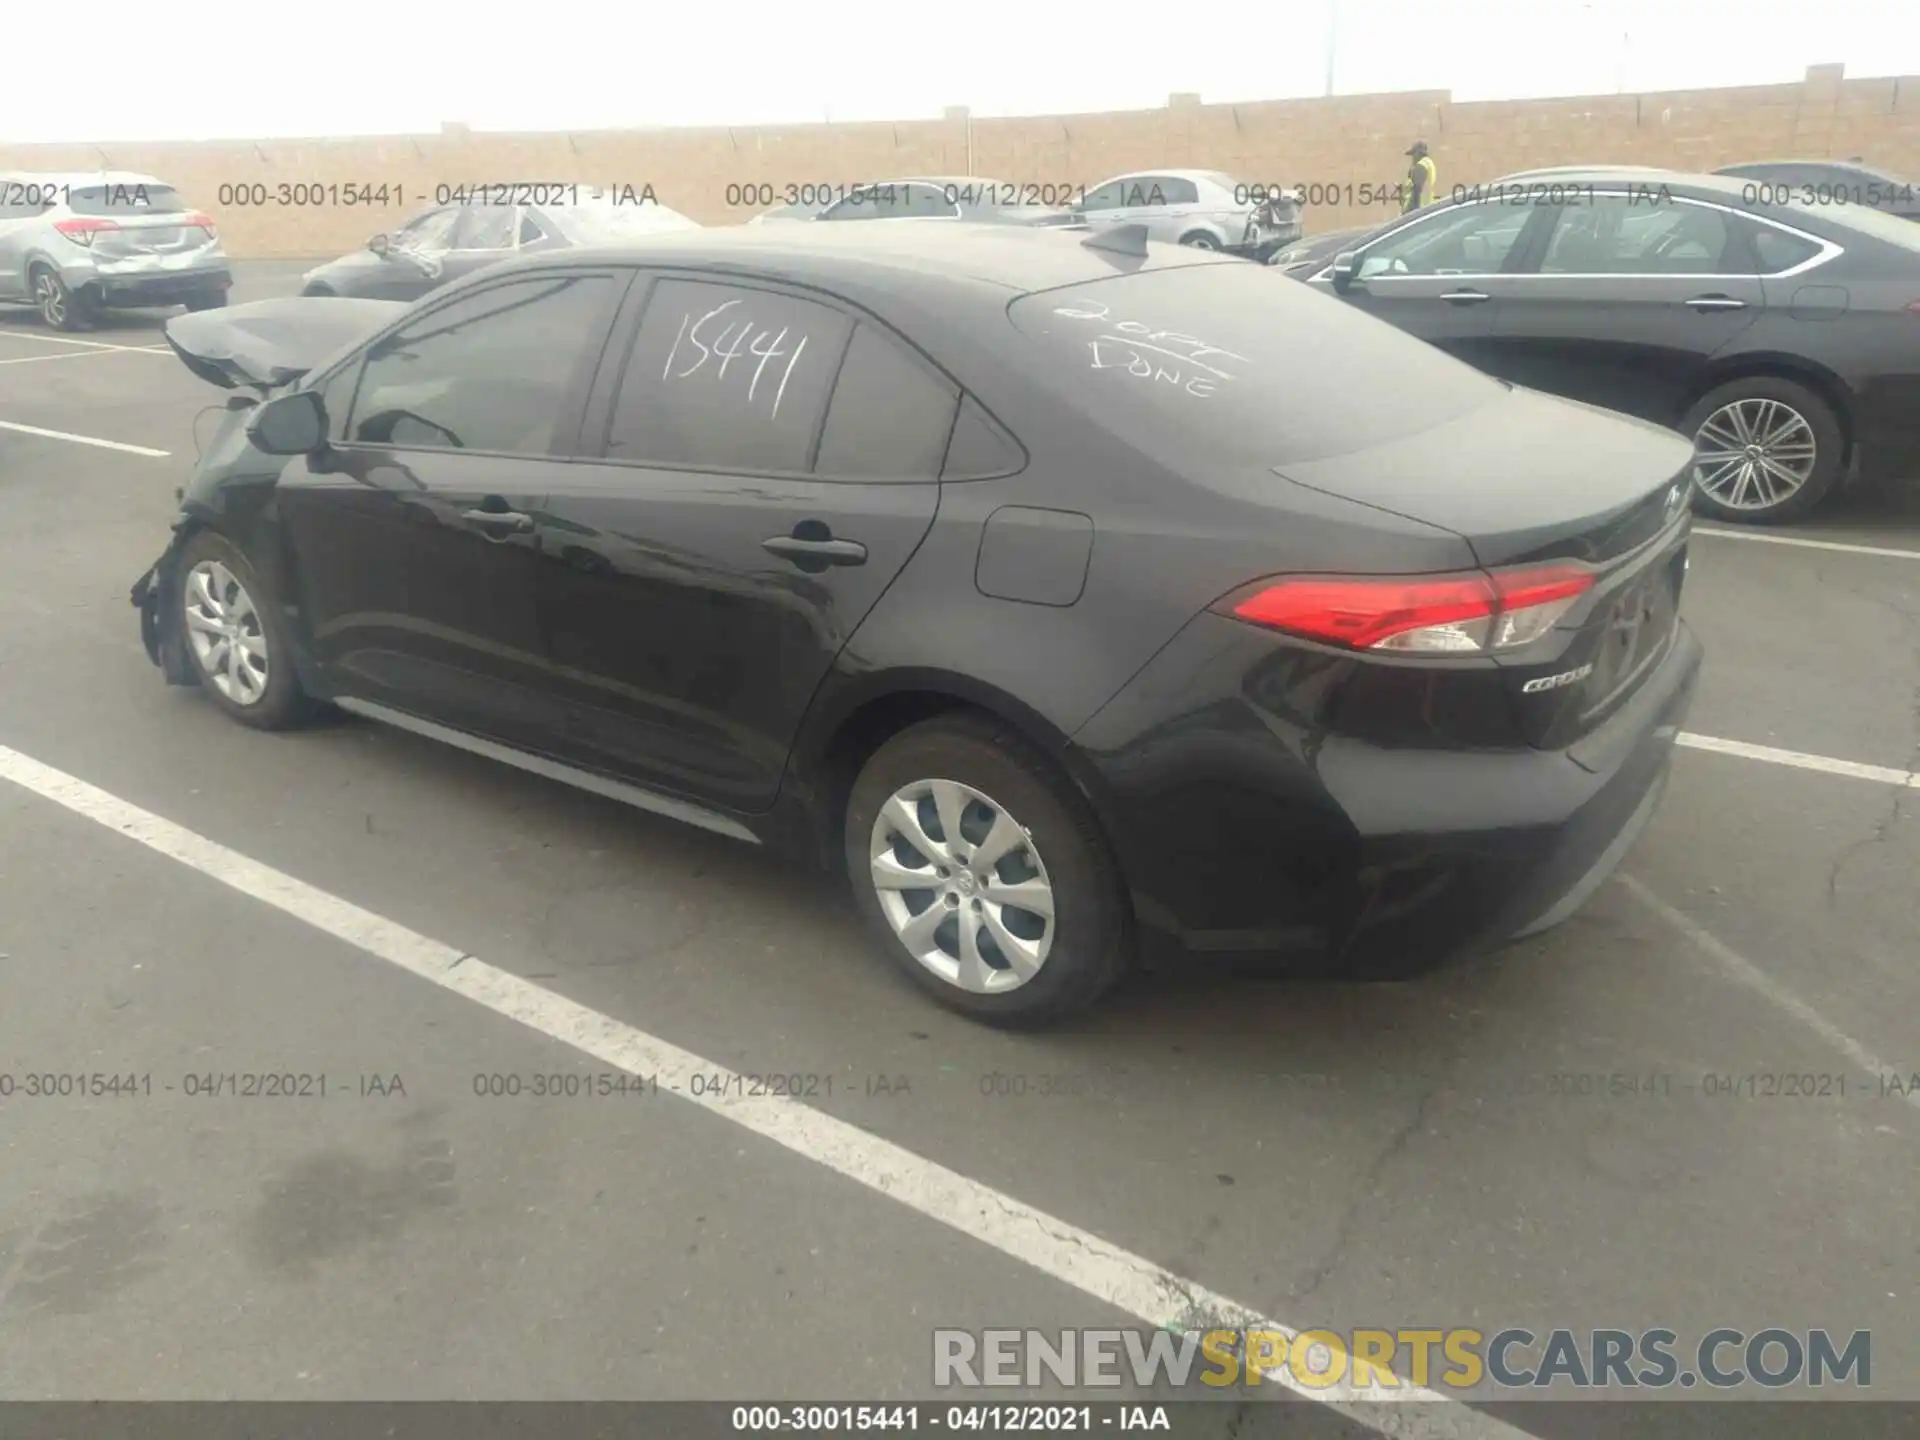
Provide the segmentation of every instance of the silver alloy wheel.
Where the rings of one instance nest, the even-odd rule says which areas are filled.
[[[1024,986],[1037,975],[1049,955],[1055,932],[1055,903],[1051,880],[1028,832],[999,804],[976,789],[954,780],[919,780],[898,789],[877,814],[870,837],[870,876],[883,914],[914,960],[948,983],[975,994],[999,994]]]
[[[201,669],[222,695],[240,706],[252,706],[264,696],[269,678],[268,648],[260,618],[251,597],[230,570],[217,560],[202,560],[192,568],[185,580],[183,613],[188,637]]]
[[[50,326],[60,328],[64,326],[67,316],[68,296],[56,277],[46,270],[39,270],[35,276],[34,289],[35,301],[43,317]]]
[[[1776,399],[1756,397],[1733,401],[1710,414],[1695,436],[1695,482],[1703,493],[1734,510],[1770,509],[1799,491],[1812,475],[1817,460],[1817,442],[1810,424],[1796,409]]]

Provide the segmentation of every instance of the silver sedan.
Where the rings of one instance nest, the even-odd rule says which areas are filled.
[[[1294,194],[1236,180],[1232,175],[1220,171],[1183,169],[1132,173],[1111,178],[1090,189],[1076,209],[1094,231],[1130,224],[1145,224],[1151,240],[1241,254],[1264,261],[1276,250],[1300,238],[1299,202]]]

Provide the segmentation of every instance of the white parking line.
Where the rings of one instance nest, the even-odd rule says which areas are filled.
[[[725,1068],[262,864],[10,748],[0,746],[0,777],[378,958],[631,1074],[652,1076],[680,1097],[1156,1328],[1266,1328],[1294,1340],[1300,1332],[1002,1192],[796,1101],[747,1094]],[[1355,1390],[1349,1380],[1323,1389],[1306,1386],[1284,1367],[1266,1377],[1306,1399],[1330,1405],[1376,1433],[1411,1440],[1526,1440],[1526,1432],[1403,1380],[1397,1388]],[[1363,1414],[1352,1407],[1359,1400],[1428,1402],[1415,1407],[1373,1405]],[[695,1075],[721,1078],[692,1093]]]
[[[137,445],[68,433],[12,422],[0,421],[0,428],[25,434],[157,458],[167,458],[171,452]]]
[[[1846,553],[1915,560],[1920,560],[1920,550],[1870,546],[1850,543],[1823,541],[1796,537],[1717,528],[1695,526],[1693,534],[1721,538]]]
[[[1839,776],[1920,789],[1920,773],[1873,765],[1687,732],[1678,735],[1676,743],[1684,747]]]
[[[1886,1062],[1752,962],[1653,893],[1640,880],[1624,874],[1617,877],[1621,885],[1649,909],[1716,961],[1732,979],[1751,989],[1813,1031],[1870,1076],[1904,1073]],[[1920,1091],[1903,1091],[1899,1098],[1912,1107],[1920,1110]]]
[[[51,362],[106,358],[117,353],[144,353],[131,350],[89,350],[85,351],[67,351],[10,358],[0,360],[0,366],[30,363],[46,363]]]
[[[166,345],[150,346],[136,346],[78,339],[32,332],[0,329],[0,339],[14,339],[72,346],[105,351],[116,351],[140,353],[172,354],[171,347]]]

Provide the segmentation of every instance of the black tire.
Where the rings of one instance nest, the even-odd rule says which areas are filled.
[[[228,296],[226,290],[211,290],[190,296],[184,303],[188,311],[195,312],[224,308],[228,302]]]
[[[1179,243],[1184,246],[1205,250],[1218,251],[1222,249],[1220,242],[1210,233],[1205,231],[1195,231],[1181,237]]]
[[[1681,432],[1701,447],[1701,429],[1715,413],[1742,400],[1769,401],[1784,406],[1799,416],[1814,439],[1814,465],[1801,486],[1772,505],[1734,506],[1709,493],[1701,484],[1703,467],[1693,468],[1693,494],[1695,512],[1723,521],[1747,524],[1779,524],[1802,518],[1822,503],[1840,480],[1845,468],[1845,435],[1835,410],[1821,395],[1801,383],[1776,376],[1753,376],[1732,380],[1707,393],[1690,409],[1682,423]]]
[[[180,553],[169,603],[175,608],[170,622],[181,627],[183,649],[199,686],[215,706],[237,722],[262,730],[285,729],[306,719],[315,707],[298,683],[276,598],[270,594],[239,548],[218,531],[202,530],[189,540]],[[187,613],[198,604],[190,581],[197,566],[209,562],[223,566],[246,592],[256,623],[252,633],[265,637],[267,679],[259,698],[244,704],[226,694],[200,654],[187,623]]]
[[[302,290],[300,295],[304,298],[337,298],[335,291],[323,283],[315,283]]]
[[[65,332],[81,331],[90,328],[95,317],[95,307],[86,296],[73,292],[51,266],[41,264],[33,267],[29,275],[30,292],[43,322],[51,328]]]
[[[1132,967],[1136,939],[1126,891],[1095,816],[1074,788],[1043,755],[1005,726],[983,716],[942,716],[910,727],[889,739],[869,758],[853,784],[846,812],[844,848],[856,905],[877,941],[914,981],[945,1006],[981,1022],[1008,1027],[1038,1027],[1089,1009]],[[1024,830],[1052,888],[1055,912],[1049,949],[1033,978],[1015,988],[991,992],[970,991],[936,974],[915,958],[888,921],[871,874],[870,845],[881,808],[902,788],[929,779],[956,781],[987,796]]]

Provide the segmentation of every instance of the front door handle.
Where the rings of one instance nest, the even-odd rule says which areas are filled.
[[[763,548],[773,554],[805,566],[810,562],[816,565],[854,566],[865,564],[868,557],[867,548],[858,542],[831,538],[806,538],[791,535],[771,537],[763,541]]]
[[[1684,302],[1690,308],[1698,312],[1712,312],[1737,310],[1746,308],[1746,302],[1726,295],[1707,295],[1691,298]]]
[[[530,531],[535,527],[531,516],[518,512],[477,509],[471,509],[461,513],[461,518],[484,530],[508,533],[522,533]]]
[[[1443,294],[1440,298],[1448,302],[1456,304],[1475,304],[1487,301],[1491,298],[1487,293],[1471,290],[1460,290]]]

